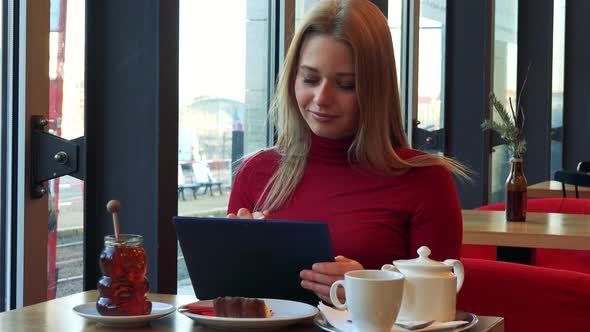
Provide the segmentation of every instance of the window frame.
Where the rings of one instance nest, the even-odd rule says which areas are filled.
[[[2,267],[0,310],[9,310],[44,301],[47,293],[47,237],[48,201],[46,196],[36,200],[31,197],[31,133],[32,129],[31,118],[35,115],[46,117],[48,112],[49,86],[47,57],[43,54],[49,54],[49,42],[46,28],[49,24],[49,2],[17,1],[4,1],[2,5],[3,17],[2,41],[3,45],[2,80],[2,113],[1,124],[2,144],[0,160],[2,166],[0,195],[2,202],[0,209],[2,227],[0,231],[2,250],[0,250]]]

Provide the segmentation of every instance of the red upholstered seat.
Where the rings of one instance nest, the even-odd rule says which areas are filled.
[[[533,264],[539,266],[571,270],[590,274],[590,252],[586,251],[550,249],[535,249],[534,252]],[[590,215],[590,199],[560,198],[546,198],[542,199],[529,199],[527,210],[531,212],[557,213],[578,214],[585,214]],[[462,257],[495,260],[495,246],[462,245]],[[478,208],[475,210],[493,210],[500,211],[505,209],[504,203],[499,203]],[[589,218],[589,228],[590,226],[590,216]]]
[[[465,269],[465,278],[463,286],[458,295],[457,309],[467,311],[478,315],[499,316],[505,318],[505,332],[528,331],[585,331],[589,330],[590,298],[590,275],[577,272],[481,259],[462,258]]]

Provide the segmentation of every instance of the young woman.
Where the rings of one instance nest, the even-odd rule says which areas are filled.
[[[319,2],[304,18],[290,45],[280,77],[271,112],[277,131],[277,143],[272,148],[256,153],[244,161],[236,175],[228,208],[228,217],[325,221],[329,226],[336,256],[335,262],[317,262],[312,269],[301,271],[302,286],[313,291],[322,299],[329,302],[329,286],[347,271],[365,268],[377,268],[396,259],[417,257],[416,249],[423,245],[429,246],[434,259],[459,258],[462,239],[462,217],[456,192],[449,170],[464,176],[463,167],[453,160],[412,150],[408,144],[403,130],[392,40],[387,20],[369,0],[331,0]]]

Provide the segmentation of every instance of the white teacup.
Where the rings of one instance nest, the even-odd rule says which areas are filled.
[[[404,276],[400,273],[391,271],[375,270],[356,270],[345,273],[345,279],[334,282],[331,287],[330,292],[330,299],[337,308],[342,309],[348,308],[349,312],[351,313],[354,330],[360,332],[390,332],[399,312],[402,300],[404,285]],[[346,294],[346,303],[341,303],[337,296],[337,291],[339,286],[344,287]]]

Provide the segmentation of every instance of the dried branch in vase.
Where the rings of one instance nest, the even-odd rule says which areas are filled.
[[[498,119],[486,119],[481,125],[482,129],[487,130],[492,130],[499,134],[502,139],[507,143],[511,155],[515,158],[522,158],[526,150],[526,141],[524,131],[525,116],[523,107],[520,104],[520,97],[526,84],[530,67],[530,63],[523,84],[519,93],[516,99],[516,107],[513,106],[512,99],[509,97],[510,112],[508,112],[504,105],[497,98],[494,93],[490,93],[490,107],[498,115]]]

